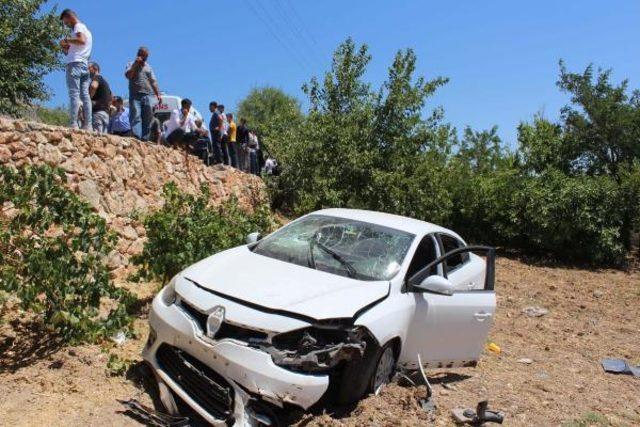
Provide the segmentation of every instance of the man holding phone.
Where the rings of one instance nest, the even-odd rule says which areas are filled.
[[[125,76],[129,81],[129,99],[130,121],[131,128],[136,137],[144,141],[149,141],[150,127],[153,117],[153,109],[156,103],[162,103],[162,100],[156,77],[152,68],[147,61],[149,54],[148,48],[141,46],[138,50],[136,59],[127,65]]]
[[[71,29],[72,35],[60,41],[60,45],[65,55],[66,65],[66,81],[68,89],[70,101],[69,105],[70,125],[73,128],[78,128],[78,114],[82,104],[83,118],[82,128],[88,130],[92,130],[92,105],[89,93],[89,88],[91,81],[88,65],[88,61],[91,54],[93,41],[91,32],[88,29],[79,19],[76,13],[69,9],[65,9],[60,16],[64,25]]]

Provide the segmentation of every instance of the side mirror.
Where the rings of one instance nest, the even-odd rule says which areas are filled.
[[[424,279],[421,283],[413,285],[413,290],[418,291],[429,292],[437,294],[449,296],[453,295],[455,290],[453,284],[447,279],[441,276],[437,275],[432,275]]]
[[[246,238],[246,242],[247,244],[251,244],[256,243],[262,239],[262,237],[260,233],[258,232],[253,232],[255,233],[250,233]]]

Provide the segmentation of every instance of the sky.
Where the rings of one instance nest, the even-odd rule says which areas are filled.
[[[303,106],[307,105],[301,86],[313,76],[322,76],[330,66],[332,51],[348,37],[368,45],[373,57],[365,77],[376,88],[386,79],[388,67],[399,49],[412,48],[418,56],[417,74],[430,78],[438,76],[448,77],[451,81],[428,100],[426,111],[439,106],[444,107],[446,120],[461,130],[467,125],[479,130],[497,125],[503,141],[513,147],[517,141],[517,125],[539,113],[550,119],[556,119],[569,98],[556,87],[559,60],[563,59],[570,71],[582,71],[591,63],[598,67],[613,69],[612,79],[616,82],[629,78],[630,88],[640,88],[640,0],[548,0],[526,1],[502,0],[458,0],[449,2],[425,0],[242,0],[225,2],[197,0],[112,0],[108,1],[58,0],[48,4],[74,9],[93,33],[94,41],[93,59],[99,63],[115,94],[128,95],[124,69],[140,45],[147,45],[151,52],[149,63],[154,67],[162,92],[190,98],[203,114],[208,111],[208,102],[216,100],[232,112],[252,88],[267,85],[278,87],[301,100]],[[53,94],[48,106],[68,105],[63,72],[53,72],[45,79]]]

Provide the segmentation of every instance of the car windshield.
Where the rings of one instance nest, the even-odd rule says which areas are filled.
[[[255,253],[291,263],[339,275],[370,281],[391,279],[399,270],[415,236],[409,233],[375,224],[342,218],[319,215],[310,215],[283,228],[261,241],[252,249]]]

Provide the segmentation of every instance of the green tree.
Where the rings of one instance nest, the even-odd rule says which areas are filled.
[[[309,98],[310,110],[304,121],[286,143],[287,151],[278,154],[284,169],[282,176],[277,179],[276,193],[299,213],[327,206],[344,206],[384,210],[421,216],[444,217],[447,206],[442,187],[436,188],[437,179],[426,180],[427,172],[442,166],[429,148],[439,146],[445,154],[447,142],[452,135],[452,129],[441,123],[441,111],[436,109],[423,120],[422,115],[426,100],[447,80],[439,78],[430,81],[414,76],[416,59],[412,50],[399,51],[389,69],[387,81],[379,89],[374,89],[363,78],[371,58],[366,45],[356,46],[353,40],[348,39],[336,49],[330,70],[326,72],[323,79],[314,78],[302,88]],[[434,190],[429,199],[418,199],[415,195],[425,195],[430,188]]]
[[[49,94],[43,80],[45,75],[61,66],[60,57],[60,50],[57,45],[57,41],[65,32],[60,22],[55,8],[48,11],[42,10],[47,0],[0,0],[0,70],[0,113],[17,115],[34,101],[47,100]]]
[[[592,174],[607,174],[620,181],[621,168],[629,168],[635,160],[640,159],[640,91],[636,90],[629,96],[628,91],[628,80],[616,85],[610,82],[611,70],[600,70],[594,75],[593,65],[589,65],[583,73],[568,72],[563,62],[560,62],[560,77],[558,83],[559,88],[569,93],[573,104],[563,108],[561,112],[566,141],[575,151],[572,161],[577,169]]]
[[[285,93],[281,89],[269,86],[252,89],[246,97],[239,104],[236,121],[242,118],[247,120],[248,126],[252,129],[256,130],[270,151],[276,152],[281,151],[282,134],[287,132],[292,127],[297,126],[303,117],[299,101],[295,98]]]
[[[128,311],[135,299],[130,293],[112,283],[104,261],[114,246],[116,236],[108,230],[104,219],[92,212],[91,206],[65,187],[66,176],[63,170],[43,166],[14,169],[3,165],[0,169],[0,206],[10,206],[13,213],[0,212],[0,292],[5,291],[18,297],[23,308],[31,310],[44,325],[68,340],[94,340],[107,337],[119,330],[128,329],[131,321]]]
[[[519,147],[518,154],[523,166],[526,170],[531,172],[540,173],[549,168],[560,170],[567,174],[571,173],[573,163],[577,156],[575,148],[570,146],[569,142],[565,136],[562,126],[545,119],[539,115],[535,115],[533,123],[522,122],[518,127],[518,139]]]

